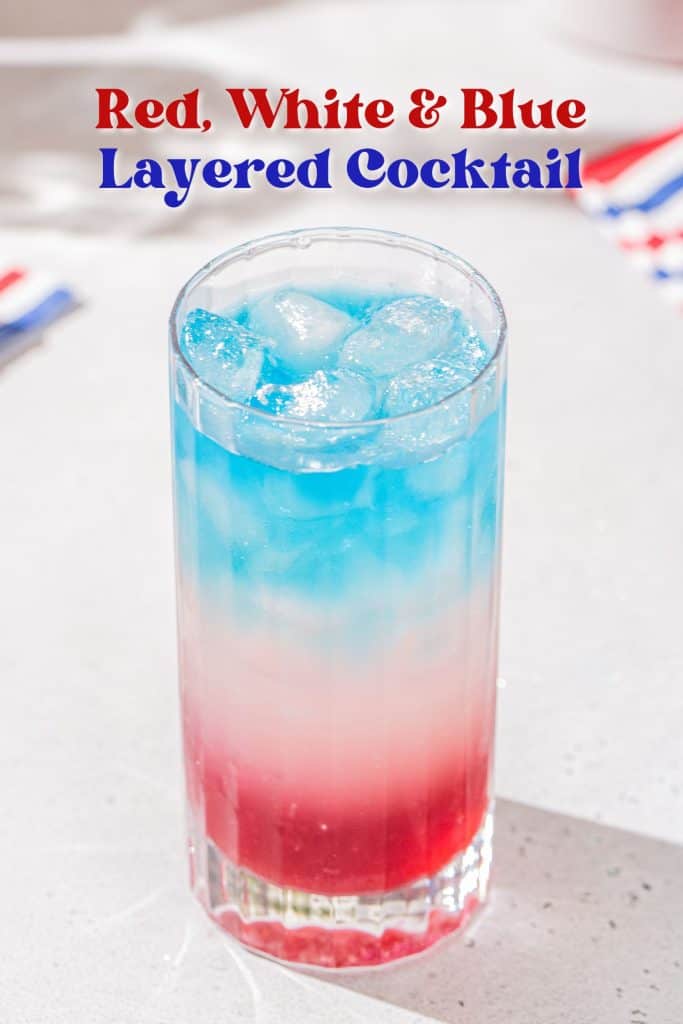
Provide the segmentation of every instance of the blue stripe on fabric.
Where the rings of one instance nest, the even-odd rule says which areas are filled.
[[[0,341],[19,332],[37,328],[44,325],[59,316],[74,305],[74,295],[66,289],[58,289],[49,295],[41,302],[19,318],[0,326]]]
[[[639,203],[624,205],[625,206],[608,205],[603,212],[603,216],[615,219],[627,212],[648,212],[661,206],[683,188],[683,173],[676,178],[662,186],[650,196]]]

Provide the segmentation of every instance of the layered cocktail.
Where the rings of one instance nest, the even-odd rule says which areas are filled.
[[[172,380],[180,670],[193,888],[214,919],[248,945],[280,959],[329,966],[371,965],[415,952],[459,927],[485,894],[491,855],[491,766],[495,706],[505,374],[503,313],[494,291],[470,266],[442,249],[402,236],[348,229],[320,229],[269,238],[227,253],[199,272],[182,291],[172,316]]]

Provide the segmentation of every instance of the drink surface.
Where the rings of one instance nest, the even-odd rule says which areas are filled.
[[[438,870],[473,840],[488,806],[496,669],[502,382],[491,364],[492,353],[460,310],[434,296],[282,288],[260,293],[220,314],[198,307],[186,315],[179,340],[182,354],[200,379],[232,402],[200,408],[177,387],[174,414],[176,508],[179,570],[180,661],[189,803],[197,827],[232,862],[277,885],[327,895],[385,892]]]

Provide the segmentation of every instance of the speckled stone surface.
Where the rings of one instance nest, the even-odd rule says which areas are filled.
[[[492,898],[467,934],[442,944],[430,957],[419,958],[397,970],[345,981],[351,988],[449,1022],[499,1020],[525,1024],[599,1021],[679,1024],[683,1007],[683,848],[508,801],[500,801],[497,814],[496,865]]]

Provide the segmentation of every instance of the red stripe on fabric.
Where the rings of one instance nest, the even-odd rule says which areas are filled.
[[[671,141],[683,133],[683,126],[639,142],[622,147],[603,156],[590,161],[584,166],[582,176],[584,180],[606,183],[615,179],[624,171],[644,157]]]
[[[0,292],[4,290],[25,277],[27,272],[17,269],[13,269],[0,276]]]
[[[635,250],[646,249],[657,250],[669,242],[679,240],[683,240],[683,228],[681,230],[664,235],[659,234],[655,234],[643,239],[622,239],[619,243],[620,247],[625,250]]]

